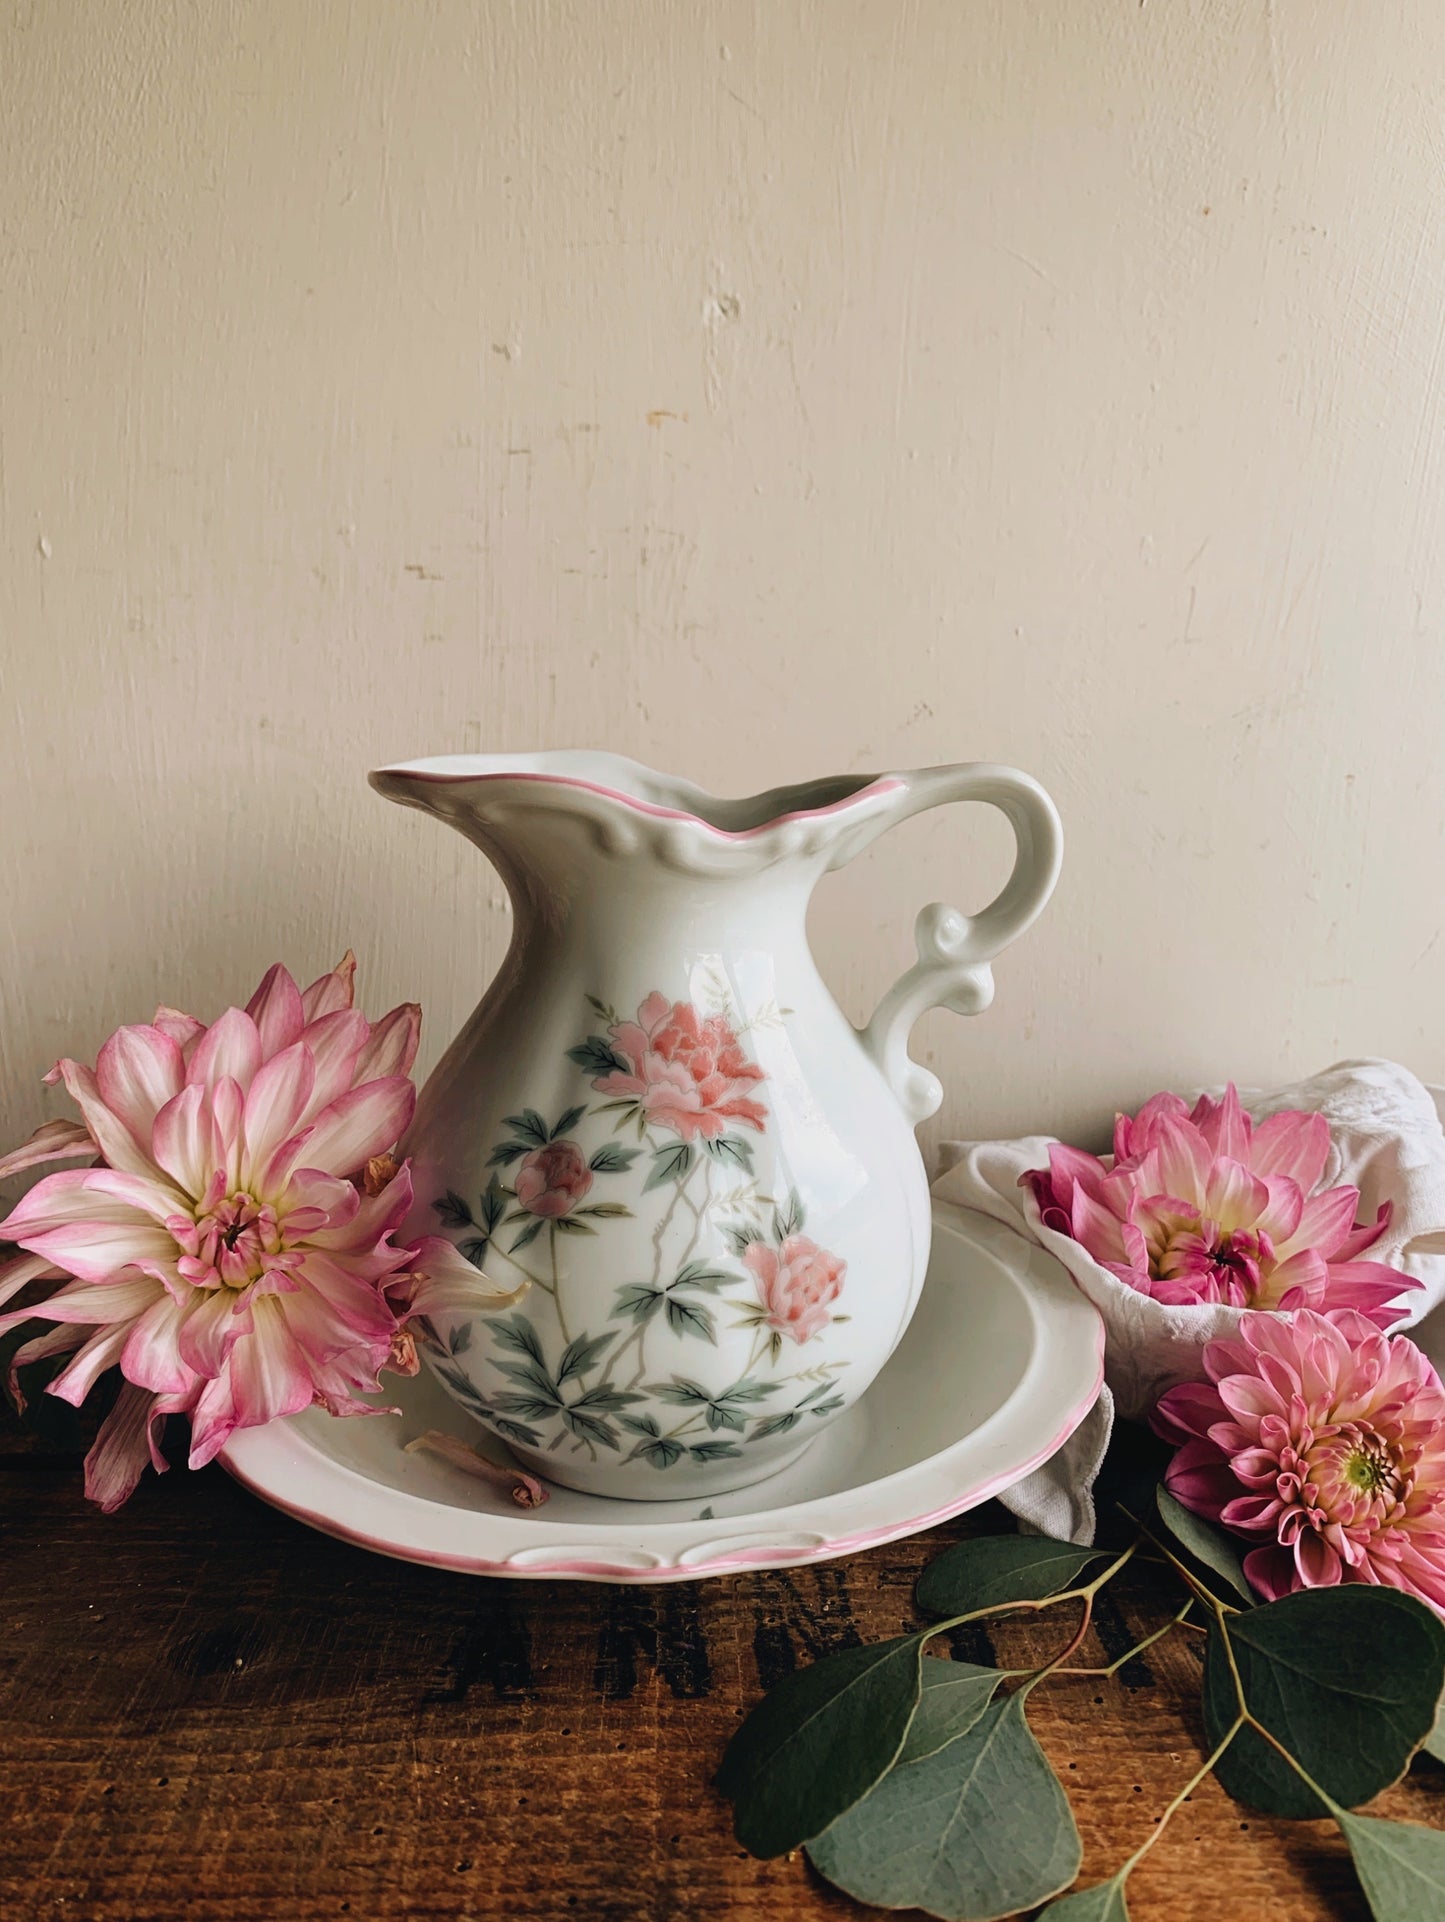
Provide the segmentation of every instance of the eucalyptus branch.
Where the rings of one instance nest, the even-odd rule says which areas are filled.
[[[1148,1526],[1111,1558],[1049,1537],[992,1536],[954,1544],[925,1569],[916,1591],[919,1610],[938,1619],[880,1644],[841,1650],[783,1679],[731,1739],[717,1783],[735,1804],[737,1837],[755,1854],[776,1857],[804,1844],[816,1870],[868,1905],[970,1918],[1018,1913],[1054,1899],[1060,1922],[1123,1916],[1125,1880],[1209,1774],[1245,1805],[1288,1819],[1331,1813],[1344,1833],[1377,1922],[1445,1917],[1445,1834],[1352,1812],[1397,1779],[1431,1730],[1445,1681],[1445,1625],[1421,1602],[1390,1588],[1347,1586],[1256,1601],[1233,1543],[1160,1491],[1158,1526],[1177,1540],[1179,1555]],[[1078,1872],[1082,1845],[1063,1785],[1027,1724],[1027,1698],[1043,1680],[1112,1675],[1178,1627],[1206,1634],[1202,1702],[1209,1752],[1169,1800],[1133,1852],[1106,1882],[1062,1896]],[[1188,1592],[1170,1618],[1102,1668],[1074,1664],[1101,1590],[1136,1554],[1171,1566]],[[1082,1605],[1062,1648],[1032,1671],[925,1657],[933,1638],[985,1618],[1031,1617],[1065,1602]],[[1234,1591],[1242,1607],[1207,1588],[1190,1561]],[[1281,1724],[1295,1753],[1259,1719],[1265,1713]]]
[[[1290,1766],[1337,1818],[1344,1810],[1313,1778],[1290,1750],[1251,1712],[1228,1626],[1221,1606],[1216,1603],[1216,1617],[1222,1643],[1226,1654],[1240,1712],[1231,1730],[1230,1740],[1242,1725],[1247,1725],[1260,1735]]]
[[[1187,1621],[1188,1612],[1196,1603],[1192,1596],[1172,1619],[1147,1636],[1106,1666],[1061,1668],[1051,1664],[1048,1672],[1056,1676],[1081,1677],[1108,1677],[1116,1673],[1131,1660],[1172,1632],[1176,1627],[1185,1626],[1204,1632],[1199,1624]]]
[[[1116,1873],[1116,1879],[1122,1881],[1157,1842],[1168,1823],[1181,1806],[1212,1772],[1244,1724],[1247,1717],[1241,1713],[1217,1744],[1212,1752],[1166,1806],[1158,1818],[1153,1829],[1143,1842],[1127,1859]]]
[[[1230,1614],[1239,1614],[1239,1610],[1214,1595],[1170,1548],[1158,1538],[1146,1523],[1126,1509],[1121,1508],[1121,1512],[1141,1530],[1142,1537],[1151,1543],[1160,1556],[1173,1568],[1195,1599],[1216,1611],[1223,1610]]]
[[[1028,1677],[1019,1690],[1020,1695],[1026,1697],[1037,1685],[1060,1671],[1060,1665],[1077,1650],[1085,1638],[1092,1620],[1093,1598],[1092,1594],[1084,1596],[1084,1605],[1079,1623],[1072,1638],[1059,1655]]]
[[[1101,1574],[1088,1583],[1069,1588],[1041,1598],[1021,1598],[991,1603],[981,1607],[943,1619],[921,1631],[918,1638],[923,1643],[941,1634],[978,1620],[1016,1613],[1036,1613],[1072,1600],[1086,1600],[1092,1608],[1092,1598],[1132,1557],[1137,1547],[1136,1543],[1126,1548]]]

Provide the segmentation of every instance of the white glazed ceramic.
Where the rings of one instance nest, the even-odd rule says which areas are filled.
[[[515,1310],[425,1329],[429,1359],[456,1396],[542,1476],[597,1495],[668,1501],[716,1494],[776,1473],[858,1400],[898,1344],[919,1296],[929,1251],[929,1203],[913,1126],[939,1105],[940,1085],[905,1052],[911,1024],[934,1004],[976,1013],[992,999],[991,959],[1035,918],[1053,889],[1061,855],[1057,816],[1045,792],[1023,773],[980,765],[825,780],[729,802],[607,754],[565,753],[414,761],[371,775],[382,794],[445,819],[484,850],[507,884],[515,911],[512,947],[483,1001],[424,1088],[407,1142],[417,1194],[414,1232],[444,1230],[499,1282],[532,1284]],[[1007,815],[1018,841],[1015,870],[998,898],[974,918],[934,905],[917,920],[918,958],[860,1033],[845,1020],[816,970],[803,927],[812,887],[901,819],[959,799],[989,802]]]
[[[317,1410],[234,1434],[220,1458],[231,1473],[269,1503],[330,1535],[402,1559],[476,1574],[630,1582],[691,1580],[756,1567],[807,1563],[852,1553],[922,1530],[1002,1492],[1061,1446],[1093,1403],[1102,1378],[1103,1322],[1054,1257],[983,1215],[936,1202],[932,1261],[918,1312],[897,1351],[863,1400],[829,1424],[807,1455],[763,1484],[709,1500],[642,1504],[557,1489],[543,1508],[527,1512],[432,1454],[407,1455],[404,1444],[431,1426],[485,1442],[457,1405],[427,1376],[386,1385],[403,1407],[402,1419],[336,1420]]]

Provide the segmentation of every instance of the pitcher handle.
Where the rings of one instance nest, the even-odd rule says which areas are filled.
[[[937,1077],[909,1057],[906,1044],[915,1022],[927,1009],[943,1005],[960,1014],[981,1013],[994,997],[991,960],[1030,926],[1048,901],[1058,878],[1062,854],[1062,832],[1057,810],[1045,789],[1029,775],[1008,767],[977,763],[935,768],[899,777],[907,791],[890,814],[888,826],[919,812],[950,802],[977,801],[995,805],[1008,819],[1015,833],[1016,857],[1008,882],[990,904],[972,916],[937,902],[922,909],[914,927],[919,960],[887,991],[860,1037],[914,1125],[938,1111],[943,1091]]]

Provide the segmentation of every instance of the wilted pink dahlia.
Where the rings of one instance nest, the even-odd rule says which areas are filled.
[[[1445,1615],[1445,1393],[1432,1365],[1408,1337],[1385,1337],[1366,1317],[1348,1309],[1323,1316],[1306,1310],[1293,1317],[1262,1315],[1241,1321],[1238,1337],[1211,1343],[1202,1351],[1209,1382],[1178,1385],[1162,1396],[1152,1421],[1159,1434],[1180,1445],[1164,1479],[1172,1494],[1193,1511],[1259,1542],[1243,1561],[1251,1583],[1270,1600],[1299,1588],[1361,1582],[1402,1588]]]
[[[1408,1312],[1398,1297],[1420,1284],[1394,1267],[1357,1258],[1378,1240],[1391,1219],[1388,1203],[1371,1224],[1356,1221],[1360,1191],[1349,1185],[1316,1192],[1331,1146],[1328,1125],[1321,1115],[1292,1110],[1271,1115],[1257,1124],[1241,1109],[1233,1083],[1219,1102],[1203,1095],[1191,1111],[1177,1094],[1157,1094],[1136,1116],[1116,1118],[1114,1156],[1101,1158],[1062,1144],[1051,1145],[1049,1169],[1029,1171],[1020,1180],[1035,1196],[1044,1225],[1070,1236],[1124,1283],[1167,1304],[1222,1303],[1246,1309],[1354,1308],[1384,1329]]]
[[[41,1358],[73,1354],[48,1391],[78,1406],[105,1369],[118,1364],[125,1385],[86,1462],[86,1491],[109,1511],[127,1498],[148,1460],[163,1470],[157,1431],[167,1413],[190,1416],[192,1467],[209,1462],[233,1432],[317,1403],[335,1414],[370,1414],[382,1366],[416,1372],[408,1319],[450,1308],[496,1308],[509,1299],[439,1236],[398,1248],[391,1239],[412,1205],[410,1172],[389,1154],[411,1120],[420,1009],[406,1003],[373,1025],[353,1005],[354,958],[350,956],[303,993],[283,966],[272,967],[245,1009],[231,1008],[210,1026],[163,1007],[152,1024],[122,1027],[102,1046],[94,1071],[66,1058],[53,1070],[81,1109],[81,1123],[50,1122],[0,1166],[0,1179],[45,1160],[99,1156],[99,1165],[44,1176],[0,1225],[0,1234],[25,1252],[0,1268],[0,1305],[33,1280],[65,1283],[49,1298],[0,1316],[0,1333],[31,1318],[59,1324],[18,1349],[11,1372]]]

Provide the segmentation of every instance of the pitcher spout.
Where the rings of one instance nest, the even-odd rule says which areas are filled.
[[[620,756],[568,750],[527,755],[459,755],[404,762],[374,771],[369,780],[378,793],[446,820],[478,845],[505,871],[530,864],[528,849],[551,864],[568,844],[580,842],[606,855],[645,855],[681,872],[713,876],[756,874],[780,862],[819,857],[821,866],[838,866],[892,821],[907,784],[902,776],[840,776],[769,790],[743,799],[721,799],[682,778],[660,774]]]

